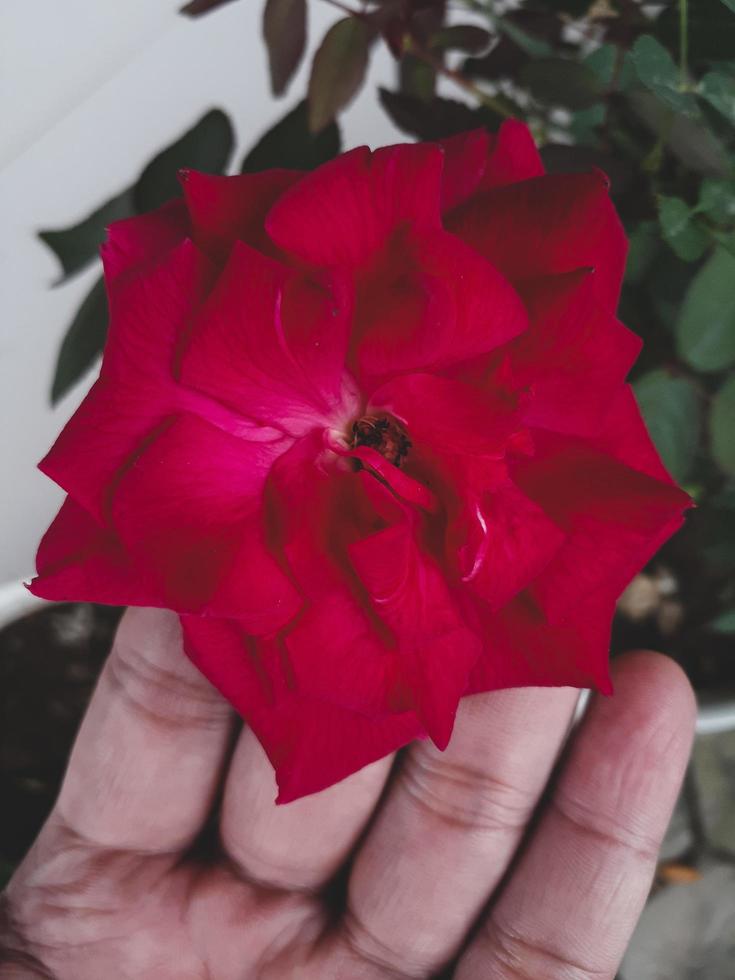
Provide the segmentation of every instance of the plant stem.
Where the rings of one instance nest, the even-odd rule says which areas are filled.
[[[408,52],[430,66],[438,74],[448,79],[471,95],[480,103],[493,111],[506,118],[512,117],[513,113],[499,100],[487,93],[477,85],[459,72],[449,67],[438,57],[421,46],[416,40],[412,38]]]
[[[688,0],[679,0],[679,58],[680,80],[680,89],[685,90],[688,86]]]

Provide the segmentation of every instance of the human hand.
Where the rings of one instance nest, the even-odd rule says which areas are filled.
[[[555,770],[577,697],[573,689],[520,689],[472,696],[461,703],[451,746],[441,754],[429,743],[415,743],[396,759],[384,759],[319,794],[276,808],[273,771],[248,728],[235,737],[236,721],[227,705],[183,656],[177,618],[166,611],[132,610],[126,614],[75,745],[58,803],[3,898],[0,976],[3,980],[205,980],[369,980],[450,976],[458,980],[604,980],[614,975],[648,892],[659,848],[688,758],[696,709],[691,689],[678,667],[659,655],[637,652],[614,664],[615,697],[596,698]],[[220,845],[208,856],[201,845],[218,821]]]

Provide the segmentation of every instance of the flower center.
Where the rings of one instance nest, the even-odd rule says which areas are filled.
[[[353,423],[352,432],[351,447],[365,446],[375,449],[392,464],[399,467],[402,461],[407,455],[412,444],[403,426],[396,420],[388,416],[376,415],[365,415]]]

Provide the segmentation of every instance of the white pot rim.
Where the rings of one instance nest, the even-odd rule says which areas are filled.
[[[22,580],[0,585],[0,629],[18,619],[47,605],[47,600],[40,599],[29,592]],[[718,701],[699,703],[696,727],[697,735],[710,735],[735,730],[735,692],[729,698]],[[583,695],[580,699],[580,706],[578,710],[582,711],[586,699]]]

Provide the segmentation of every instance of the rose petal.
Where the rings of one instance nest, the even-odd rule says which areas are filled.
[[[181,244],[190,235],[190,221],[183,201],[173,200],[151,212],[112,223],[107,230],[107,238],[101,248],[107,281],[111,283],[123,275],[129,278],[153,265],[163,256]]]
[[[497,614],[492,614],[487,607],[477,606],[475,612],[483,629],[485,646],[473,669],[468,686],[469,693],[521,686],[567,686],[596,689],[604,694],[612,693],[609,671],[609,648],[611,623],[615,601],[600,591],[577,604],[568,618],[558,623],[549,623],[527,593],[522,594]]]
[[[568,540],[533,585],[533,592],[550,621],[558,622],[585,596],[604,588],[609,596],[616,598],[628,582],[682,522],[682,511],[692,504],[687,494],[673,486],[654,479],[628,467],[586,445],[583,441],[538,431],[536,435],[536,457],[516,464],[513,478],[525,493],[539,504],[554,521],[568,532]]]
[[[266,221],[266,228],[273,241],[282,249],[313,265],[356,269],[367,263],[397,229],[406,224],[423,229],[440,227],[439,207],[442,155],[441,148],[428,143],[383,148],[372,153],[365,147],[357,148],[325,164],[306,176],[284,194],[271,210]]]
[[[594,281],[596,274],[585,269],[564,275],[547,277],[523,283],[519,288],[529,312],[531,327],[511,346],[510,359],[516,383],[532,386],[533,393],[523,417],[527,424],[576,435],[594,435],[600,431],[611,402],[616,396],[641,348],[641,340],[609,314],[599,309]]]
[[[228,264],[210,298],[197,317],[181,359],[180,376],[182,383],[221,401],[242,414],[299,435],[319,424],[326,425],[339,410],[345,397],[344,360],[351,307],[351,295],[336,281],[333,293],[316,282],[292,275],[287,268],[239,241],[233,247]]]
[[[479,639],[466,626],[445,582],[442,571],[417,540],[413,520],[405,513],[401,522],[354,543],[349,548],[351,560],[371,600],[375,613],[391,632],[406,690],[414,701],[414,710],[438,748],[444,748],[449,741],[458,702],[464,691],[469,671],[479,652]],[[376,487],[373,493],[386,493],[382,488]]]
[[[582,267],[592,267],[596,272],[597,297],[611,314],[616,308],[623,276],[627,244],[622,226],[609,197],[606,179],[598,171],[587,174],[557,174],[538,177],[490,190],[474,197],[454,211],[447,219],[448,228],[481,253],[513,283],[530,278],[569,272]]]
[[[225,263],[235,241],[243,241],[262,251],[272,250],[272,244],[265,232],[264,223],[268,211],[283,193],[304,175],[299,171],[273,169],[262,173],[227,176],[210,175],[192,170],[181,171],[180,175],[192,228],[193,240],[211,259],[221,265]]]
[[[442,231],[425,231],[420,234],[407,234],[400,239],[400,254],[393,265],[365,283],[358,300],[357,345],[354,355],[359,375],[368,379],[427,368],[439,370],[447,366],[493,350],[520,334],[527,326],[527,314],[517,293],[500,273],[476,252],[455,236]]]
[[[113,531],[102,526],[76,502],[68,497],[44,536],[39,547],[36,562],[38,573],[29,586],[31,592],[40,597],[55,601],[92,602],[115,605],[164,606],[165,599],[145,568],[136,568]]]
[[[300,605],[300,598],[266,546],[263,505],[263,488],[269,468],[289,443],[253,443],[235,437],[194,416],[184,415],[172,419],[166,428],[153,440],[120,478],[112,504],[112,520],[128,552],[151,573],[171,608],[181,611],[204,611],[212,615],[235,615],[247,622],[250,632],[259,633],[277,629],[292,618]]]
[[[422,735],[423,731],[415,715],[409,712],[373,719],[331,703],[290,692],[286,683],[273,684],[281,696],[275,701],[268,696],[271,688],[264,685],[257,646],[249,646],[237,624],[224,620],[182,617],[186,652],[196,665],[244,717],[260,741],[275,769],[279,790],[277,802],[284,803],[321,790]]]

